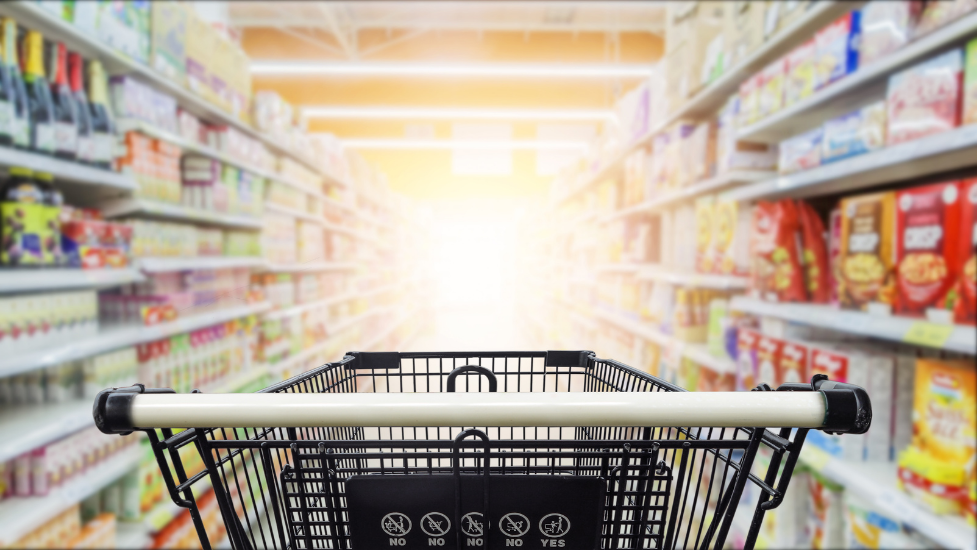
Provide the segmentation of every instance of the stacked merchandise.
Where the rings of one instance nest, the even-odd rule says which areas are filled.
[[[254,232],[214,229],[185,224],[137,219],[132,219],[124,221],[131,229],[132,238],[131,251],[134,258],[160,257],[177,257],[188,258],[202,256],[247,256],[256,257],[261,255],[261,236]]]

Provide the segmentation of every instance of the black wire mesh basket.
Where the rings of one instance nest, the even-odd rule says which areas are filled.
[[[236,549],[514,548],[621,549],[723,548],[739,506],[750,512],[744,529],[746,548],[754,546],[763,515],[782,501],[809,428],[863,434],[872,420],[869,399],[861,388],[816,377],[811,384],[788,384],[778,388],[777,397],[793,397],[780,391],[819,392],[825,407],[823,424],[808,427],[714,426],[601,425],[600,417],[583,425],[550,426],[497,422],[493,425],[453,425],[453,409],[440,401],[446,393],[467,393],[459,398],[476,403],[488,393],[570,393],[566,397],[597,404],[617,393],[660,395],[638,397],[652,404],[685,390],[616,361],[597,358],[592,352],[553,351],[549,352],[349,353],[343,358],[258,392],[287,395],[276,407],[300,406],[298,394],[389,394],[363,397],[376,409],[397,394],[416,394],[417,406],[442,407],[437,425],[398,425],[397,415],[410,415],[409,405],[383,425],[289,425],[254,428],[254,421],[235,424],[209,414],[198,415],[192,425],[146,425],[136,409],[156,393],[164,403],[173,391],[135,387],[102,391],[95,403],[96,424],[106,433],[147,432],[172,501],[189,511],[203,549],[222,539]],[[199,509],[202,498],[216,499],[224,528],[207,533]],[[505,396],[523,403],[535,396]],[[784,421],[769,413],[767,425]],[[754,391],[770,393],[763,384]],[[204,465],[188,472],[191,463]]]

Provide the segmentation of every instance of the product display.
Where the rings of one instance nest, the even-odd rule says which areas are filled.
[[[887,105],[887,143],[891,145],[946,131],[957,126],[960,120],[962,50],[955,49],[890,77],[886,101]]]

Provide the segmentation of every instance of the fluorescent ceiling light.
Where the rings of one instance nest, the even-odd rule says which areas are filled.
[[[465,149],[518,150],[571,150],[576,149],[583,150],[587,148],[587,143],[582,141],[507,140],[490,141],[476,140],[422,140],[400,139],[343,139],[342,142],[345,147],[357,149]]]
[[[251,61],[251,73],[262,75],[301,75],[314,76],[318,75],[351,76],[440,76],[547,78],[647,78],[655,71],[653,65],[635,64],[534,64],[529,63],[513,64],[487,63],[452,64],[368,62],[305,62],[283,61]]]
[[[331,119],[451,119],[524,120],[607,120],[615,118],[615,113],[610,110],[585,109],[575,110],[535,109],[483,109],[461,108],[418,108],[384,107],[332,106],[310,106],[301,108],[303,115],[310,118]]]

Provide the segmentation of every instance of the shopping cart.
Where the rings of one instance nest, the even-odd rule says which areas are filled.
[[[746,548],[754,546],[765,511],[778,507],[785,493],[809,428],[835,433],[863,434],[871,423],[871,406],[864,389],[815,376],[811,384],[784,384],[775,391],[763,384],[753,392],[692,393],[613,360],[601,359],[586,351],[458,353],[349,353],[343,358],[253,394],[181,394],[139,386],[101,391],[94,405],[95,422],[104,433],[147,432],[171,499],[189,512],[203,548],[211,547],[197,501],[208,484],[224,521],[220,531],[235,549],[513,548],[722,548],[742,500],[753,510],[745,539]],[[200,472],[187,471],[193,453],[203,462]]]

